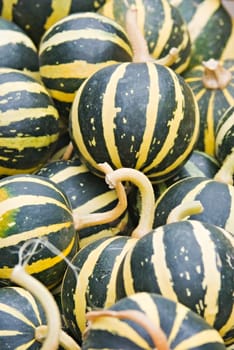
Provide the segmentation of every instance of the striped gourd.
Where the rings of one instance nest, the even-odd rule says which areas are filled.
[[[0,15],[6,19],[14,22],[22,28],[32,39],[36,45],[39,45],[41,38],[45,31],[49,29],[53,24],[62,18],[72,13],[90,11],[97,11],[105,2],[105,0],[37,0],[36,2],[33,0],[15,0],[11,1],[7,0],[0,0]]]
[[[181,77],[171,69],[155,63],[133,63],[129,62],[110,66],[100,69],[84,82],[77,92],[71,109],[70,126],[71,139],[82,159],[92,171],[98,174],[98,163],[108,162],[113,169],[124,167],[134,168],[142,171],[154,182],[161,181],[174,175],[186,161],[194,149],[199,129],[199,115],[197,103],[191,90]]]
[[[216,157],[220,162],[221,163],[224,161],[227,156],[234,152],[234,105],[228,108],[220,119],[216,129],[215,140],[215,153]]]
[[[187,24],[192,44],[192,50],[189,68],[202,63],[203,60],[207,60],[211,58],[224,60],[225,59],[233,59],[234,57],[233,47],[234,33],[234,20],[226,10],[221,0],[170,0],[171,4],[177,7]]]
[[[199,200],[205,209],[199,214],[190,216],[190,219],[202,221],[216,225],[229,231],[234,233],[234,223],[233,219],[234,209],[234,186],[214,180],[202,177],[192,177],[183,179],[168,187],[156,201],[154,227],[157,227],[165,224],[170,211],[178,205],[187,201]]]
[[[226,109],[234,105],[234,59],[221,62],[211,59],[202,64],[198,65],[187,71],[184,75],[185,81],[191,87],[199,107],[200,115],[200,130],[198,140],[196,147],[199,150],[204,151],[209,154],[215,156],[215,138],[216,128],[219,121]]]
[[[82,334],[86,327],[86,321],[85,316],[86,312],[98,308],[108,307],[116,302],[116,294],[115,289],[117,272],[120,264],[124,256],[130,247],[135,243],[135,239],[122,236],[121,237],[103,238],[91,243],[78,251],[71,261],[74,267],[72,270],[69,266],[66,271],[62,283],[61,292],[62,308],[65,320],[65,324],[77,341],[81,342],[82,338]]]
[[[227,343],[234,343],[233,314],[233,261],[233,247],[234,243],[233,236],[226,231],[213,225],[194,220],[182,220],[182,221],[165,224],[153,230],[140,239],[136,243],[126,254],[118,271],[117,284],[117,298],[119,299],[137,292],[144,292],[157,293],[174,301],[181,303],[200,315],[213,327],[218,330]]]
[[[207,324],[202,318],[180,303],[169,300],[169,299],[156,294],[142,292],[122,299],[113,306],[106,310],[95,313],[89,313],[90,323],[84,336],[84,340],[82,346],[83,350],[93,349],[126,350],[136,350],[156,349],[156,345],[151,338],[158,339],[157,349],[186,350],[194,349],[199,350],[225,350],[225,346],[218,332]],[[146,323],[152,326],[153,337],[142,325],[142,320],[146,318]],[[165,336],[165,340],[159,342],[159,335],[162,331]],[[137,316],[133,314],[133,319],[129,321],[128,317],[134,312],[138,312]],[[121,314],[127,317],[121,319]]]
[[[116,22],[106,17],[96,13],[90,12],[83,12],[70,15],[57,22],[45,32],[39,46],[39,58],[40,74],[43,81],[57,105],[61,114],[66,117],[69,114],[70,106],[73,101],[75,93],[78,88],[84,80],[97,70],[105,66],[120,62],[130,61],[132,57],[132,50],[126,34],[123,28]]]
[[[58,186],[48,179],[35,175],[13,175],[0,180],[0,220],[1,224],[0,237],[0,284],[2,285],[10,283],[9,279],[13,268],[18,262],[18,253],[21,246],[29,240],[38,238],[56,247],[65,257],[70,258],[74,255],[77,250],[77,236],[74,228],[72,212],[69,201],[64,193]],[[26,271],[37,278],[50,288],[61,282],[66,266],[62,256],[58,256],[49,250],[45,245],[40,250],[34,254],[28,260]]]
[[[0,347],[2,350],[7,349],[13,350],[14,349],[20,349],[24,350],[28,349],[37,350],[41,349],[41,343],[36,338],[36,331],[38,327],[46,324],[46,318],[43,310],[39,302],[26,290],[20,287],[2,287],[0,290]]]
[[[0,150],[0,176],[19,174],[17,173],[32,173],[43,165],[50,157],[55,147],[59,134],[59,115],[49,94],[43,85],[25,73],[21,71],[9,68],[0,68]]]
[[[108,0],[105,5],[100,8],[99,13],[115,20],[125,28],[125,16],[128,8],[133,5],[137,7],[138,13],[137,20],[139,28],[146,40],[149,51],[153,58],[158,59],[167,55],[172,47],[176,47],[178,50],[178,58],[171,66],[177,73],[181,73],[188,67],[191,53],[191,44],[189,32],[186,24],[177,8],[173,6],[171,6],[168,0],[131,0],[127,1],[123,0]]]
[[[0,67],[7,67],[22,70],[28,73],[37,79],[39,79],[39,63],[37,50],[33,42],[20,27],[13,23],[0,17]]]
[[[67,160],[69,161],[61,160],[52,162],[41,168],[36,174],[48,178],[57,184],[66,194],[69,199],[73,211],[76,215],[81,217],[88,214],[106,212],[114,208],[117,204],[118,200],[116,191],[109,188],[104,180],[92,174],[84,164],[83,165],[79,159]],[[128,217],[128,213],[126,210],[119,218],[110,223],[97,225],[81,229],[78,229],[79,239],[79,246],[81,248],[95,240],[107,236],[113,236],[122,233],[127,232]]]

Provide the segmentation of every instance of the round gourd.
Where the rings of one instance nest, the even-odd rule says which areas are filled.
[[[153,293],[137,293],[129,297],[124,298],[111,307],[106,310],[88,313],[87,317],[90,323],[84,335],[82,350],[94,349],[137,350],[156,349],[157,342],[157,349],[171,349],[190,350],[194,349],[201,350],[205,349],[210,350],[225,350],[225,346],[218,332],[206,323],[202,318],[180,303],[169,300],[169,299]],[[142,324],[144,319],[151,330],[151,334]],[[162,331],[164,335],[165,340],[160,337]],[[152,338],[159,340],[154,342]]]
[[[126,21],[125,17],[128,9],[132,6],[136,7],[138,13],[137,18],[138,25],[141,32],[145,38],[149,50],[149,54],[155,59],[158,59],[164,57],[169,54],[170,50],[175,46],[178,50],[178,59],[170,66],[178,73],[182,73],[189,65],[191,50],[191,46],[190,37],[187,26],[179,11],[166,0],[151,0],[137,1],[133,0],[129,1],[121,0],[109,0],[102,6],[98,12],[117,21],[119,23],[124,27],[126,27]]]
[[[191,69],[186,71],[184,75],[184,78],[186,82],[191,88],[197,101],[200,113],[200,130],[196,148],[209,154],[215,156],[215,135],[218,122],[227,108],[234,105],[234,59],[224,60],[223,62],[211,59],[196,66]]]
[[[59,114],[46,88],[33,78],[21,71],[9,68],[0,68],[0,164],[0,176],[13,175],[21,173],[32,173],[42,166],[49,159],[55,148],[59,133]]]
[[[109,188],[104,179],[98,177],[91,173],[85,165],[78,159],[74,159],[72,160],[62,160],[51,162],[39,170],[36,174],[48,178],[58,185],[66,194],[69,200],[74,213],[81,217],[88,214],[105,212],[112,209],[117,205],[118,199],[116,191]],[[105,236],[109,237],[120,233],[123,235],[129,231],[128,226],[129,216],[126,210],[121,216],[112,222],[88,227],[82,229],[78,229],[79,239],[79,243],[80,249],[95,240]]]
[[[67,117],[76,91],[84,80],[96,71],[105,66],[120,62],[131,61],[132,55],[132,50],[126,34],[124,30],[118,23],[99,14],[91,12],[86,12],[69,15],[57,22],[47,30],[42,39],[39,46],[39,59],[40,73],[42,80],[53,98],[62,116]]]
[[[127,252],[118,271],[117,284],[117,298],[120,299],[138,292],[144,292],[157,293],[176,302],[181,303],[200,315],[213,327],[218,330],[225,341],[234,343],[233,320],[233,262],[233,247],[234,243],[233,236],[226,231],[213,225],[194,220],[186,220],[167,224],[153,230],[138,240],[134,246]]]
[[[0,67],[5,67],[17,69],[21,70],[31,75],[37,79],[39,79],[39,63],[37,49],[33,42],[20,27],[13,23],[0,17]]]
[[[69,201],[64,193],[58,186],[48,179],[35,175],[13,175],[0,180],[0,220],[1,224],[0,241],[0,285],[10,284],[10,278],[13,268],[18,262],[18,255],[20,247],[26,242],[38,238],[46,243],[41,245],[41,249],[29,256],[26,271],[34,276],[42,282],[50,289],[61,282],[66,267],[65,256],[69,259],[74,255],[78,248],[77,237],[73,222],[72,212]],[[63,256],[59,256],[46,247],[47,241],[61,252]]]
[[[45,31],[49,29],[55,22],[72,13],[90,11],[97,11],[105,2],[105,0],[41,0],[36,1],[32,0],[16,0],[12,1],[6,0],[0,1],[0,13],[3,18],[14,22],[23,29],[34,42],[38,46]]]
[[[101,175],[97,163],[108,162],[113,169],[127,167],[140,170],[149,177],[152,182],[158,182],[173,176],[186,161],[194,149],[199,129],[199,115],[197,103],[191,90],[181,77],[171,69],[155,63],[124,63],[102,68],[85,81],[78,90],[72,105],[70,117],[70,133],[72,141],[81,158],[94,173]]]

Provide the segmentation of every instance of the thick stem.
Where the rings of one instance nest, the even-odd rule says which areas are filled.
[[[60,331],[59,340],[59,345],[65,350],[79,350],[81,349],[79,345],[74,341],[74,339],[65,332],[62,330]],[[35,331],[35,337],[37,341],[42,342],[44,341],[47,335],[48,331],[48,326],[44,325],[40,325],[42,326],[38,326]]]
[[[214,178],[214,180],[224,183],[232,185],[234,184],[233,182],[234,170],[234,151],[228,155],[227,156],[223,162],[223,163],[221,166],[221,167],[215,175]]]
[[[127,198],[125,189],[121,182],[116,182],[115,189],[117,194],[118,202],[115,208],[106,212],[102,213],[93,213],[82,216],[80,216],[74,209],[73,214],[73,218],[75,229],[78,230],[88,227],[109,223],[115,220],[121,216],[127,208]],[[115,171],[106,163],[102,163],[104,164],[99,164],[99,168],[107,175]]]
[[[200,201],[199,201],[193,200],[195,201],[191,201],[183,202],[174,208],[172,210],[168,216],[167,221],[166,223],[169,224],[174,222],[178,222],[184,219],[188,216],[189,216],[201,213],[204,209]]]
[[[20,286],[24,288],[30,292],[38,299],[44,309],[47,321],[48,332],[45,340],[40,350],[57,350],[59,346],[59,340],[61,328],[61,324],[60,313],[57,305],[52,295],[46,287],[38,280],[29,274],[25,271],[24,267],[19,264],[15,266],[11,275],[11,280]]]
[[[228,70],[223,67],[220,62],[214,59],[210,59],[210,60],[202,62],[204,69],[204,71],[202,79],[204,86],[208,89],[224,89],[230,82],[232,78],[232,73]]]
[[[106,175],[106,180],[110,186],[115,187],[119,182],[123,181],[127,181],[131,182],[136,186],[137,186],[140,192],[141,196],[141,210],[139,222],[137,227],[133,231],[131,236],[135,238],[139,238],[143,236],[147,233],[151,231],[153,227],[154,218],[154,214],[155,210],[154,211],[155,200],[154,191],[151,183],[147,176],[140,171],[135,169],[129,168],[120,168]]]
[[[135,310],[125,310],[117,311],[105,310],[100,311],[93,311],[86,313],[86,317],[88,321],[92,322],[96,320],[101,317],[111,317],[121,319],[125,319],[133,321],[138,324],[145,329],[150,336],[152,340],[154,345],[153,349],[162,350],[170,350],[170,348],[166,336],[160,327],[156,327],[152,322],[147,316],[147,315],[142,312]]]
[[[73,142],[69,142],[68,146],[67,146],[63,155],[62,160],[68,160],[70,159],[74,149],[74,147],[72,143]]]

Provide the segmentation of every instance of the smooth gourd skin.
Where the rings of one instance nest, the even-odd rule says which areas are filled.
[[[148,317],[155,327],[160,327],[166,335],[171,350],[178,348],[182,350],[196,349],[197,350],[225,350],[225,346],[218,332],[207,324],[202,318],[180,303],[177,303],[159,295],[154,293],[147,293],[141,292],[122,299],[108,309],[113,311],[130,310],[140,311]],[[147,332],[135,322],[124,319],[120,320],[105,316],[99,318],[91,323],[83,339],[82,350],[94,349],[127,350],[144,350],[153,348],[152,340]]]
[[[155,63],[122,63],[103,68],[94,74],[84,82],[77,92],[71,108],[70,119],[70,133],[74,146],[81,158],[93,172],[99,175],[98,163],[107,162],[114,168],[129,167],[140,170],[148,176],[152,182],[158,182],[173,176],[188,158],[194,149],[198,134],[199,126],[199,114],[197,104],[191,90],[181,77],[171,69]]]
[[[48,179],[40,177],[36,175],[17,175],[10,176],[0,181],[0,196],[1,200],[0,204],[1,220],[0,245],[0,285],[10,284],[10,276],[14,267],[18,262],[18,255],[20,247],[28,240],[40,238],[41,239],[47,241],[57,248],[63,255],[69,259],[75,254],[78,248],[77,238],[73,223],[72,211],[68,200],[66,196],[58,186]],[[49,289],[60,283],[66,268],[66,263],[63,258],[41,244],[41,249],[34,253],[27,263],[26,271],[33,275],[46,285]]]
[[[227,343],[234,343],[233,322],[233,302],[232,298],[233,290],[233,235],[213,225],[193,220],[187,220],[158,227],[137,241],[133,248],[128,251],[121,264],[117,279],[117,299],[139,292],[148,292],[160,294],[172,300],[180,302],[201,316],[213,327],[218,330]]]

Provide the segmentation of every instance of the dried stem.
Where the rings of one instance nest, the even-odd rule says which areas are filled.
[[[214,180],[224,183],[232,185],[234,184],[233,182],[234,170],[234,149],[233,152],[228,155],[227,156],[223,162],[223,163],[221,166],[221,167],[215,175],[214,178]]]
[[[188,216],[194,215],[203,212],[204,209],[200,201],[193,200],[195,201],[191,201],[183,202],[174,208],[170,213],[167,219],[167,224],[173,223],[174,222],[178,222],[184,219]]]
[[[88,321],[92,322],[96,321],[99,317],[109,317],[121,319],[125,319],[133,321],[138,324],[145,329],[150,336],[152,340],[154,345],[154,349],[161,350],[170,350],[170,348],[166,336],[160,327],[156,327],[152,322],[147,316],[147,315],[142,312],[135,310],[123,310],[119,311],[105,310],[99,311],[93,311],[86,313],[86,317]]]
[[[204,69],[203,77],[202,79],[204,86],[208,89],[224,89],[230,82],[232,78],[232,73],[228,70],[223,67],[220,62],[214,59],[210,59],[210,60],[202,62]]]

